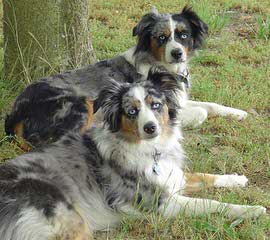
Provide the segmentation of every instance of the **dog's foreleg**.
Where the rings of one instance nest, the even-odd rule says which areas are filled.
[[[182,128],[183,127],[190,127],[195,128],[202,124],[207,118],[208,114],[206,110],[200,107],[191,107],[189,108],[182,108],[179,112],[179,116]]]
[[[226,187],[230,188],[235,187],[243,187],[247,185],[248,179],[243,175],[219,175],[215,174],[195,173],[185,173],[185,193],[190,193],[199,191],[206,188],[215,187]]]
[[[263,214],[266,214],[266,208],[259,206],[239,205],[219,202],[214,200],[206,199],[192,198],[184,196],[175,196],[175,195],[171,197],[163,200],[162,204],[159,205],[159,210],[165,217],[169,218],[174,217],[181,213],[192,216],[205,215],[215,213],[221,213],[228,217],[232,219],[239,218],[256,218]]]
[[[246,118],[248,113],[242,110],[229,107],[228,107],[214,103],[208,102],[200,102],[188,100],[186,104],[186,107],[187,109],[195,107],[200,107],[206,110],[209,115],[216,116],[230,116],[238,120],[242,120]]]

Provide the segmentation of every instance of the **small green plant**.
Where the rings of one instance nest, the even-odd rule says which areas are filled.
[[[269,17],[265,19],[261,18],[263,17],[258,17],[257,20],[257,24],[258,28],[257,35],[259,39],[269,40],[270,38],[270,19]]]

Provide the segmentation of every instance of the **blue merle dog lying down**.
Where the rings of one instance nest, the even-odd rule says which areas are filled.
[[[182,113],[179,119],[183,126],[198,126],[206,119],[207,115],[232,116],[240,120],[245,118],[247,113],[241,110],[223,106],[215,103],[192,101],[188,99],[190,85],[187,64],[194,51],[201,47],[208,30],[207,26],[190,7],[185,7],[181,12],[173,14],[159,14],[155,8],[143,17],[133,30],[133,35],[138,37],[137,45],[129,49],[125,52],[111,59],[105,60],[89,66],[49,77],[45,77],[29,86],[19,95],[14,104],[12,111],[6,119],[5,127],[7,135],[15,135],[26,140],[33,146],[40,146],[50,142],[54,142],[70,130],[83,133],[90,127],[93,121],[93,102],[102,88],[112,79],[120,83],[125,82],[131,83],[141,75],[145,79],[151,66],[163,66],[172,73],[179,75],[179,80],[183,86],[182,90],[178,91],[178,99]],[[29,144],[24,143],[24,149],[29,148]]]
[[[184,194],[199,190],[204,185],[216,187],[224,187],[245,186],[247,182],[246,176],[232,175],[216,175],[199,173],[191,174],[183,171],[185,155],[180,142],[182,135],[178,122],[179,107],[178,91],[182,91],[182,86],[177,76],[171,74],[161,69],[151,69],[147,80],[131,83],[120,83],[113,80],[105,89],[101,91],[95,103],[103,112],[104,122],[99,122],[83,134],[75,133],[68,133],[55,143],[18,157],[0,165],[0,232],[1,240],[47,240],[52,239],[75,240],[86,240],[91,239],[93,231],[103,230],[116,226],[127,213],[141,218],[140,210],[156,211],[166,218],[172,218],[179,214],[198,215],[203,214],[220,213],[231,219],[240,218],[254,218],[266,213],[266,208],[259,206],[239,205],[219,202],[214,200],[188,197]]]

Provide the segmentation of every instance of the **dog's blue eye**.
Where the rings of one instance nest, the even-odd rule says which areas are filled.
[[[162,35],[158,37],[160,38],[159,39],[162,41],[164,41],[166,38],[166,36]]]
[[[131,109],[129,110],[128,111],[128,115],[132,116],[136,115],[137,111],[136,109]]]
[[[187,39],[188,37],[188,35],[184,33],[183,33],[179,36],[183,39]]]
[[[161,106],[161,104],[159,103],[153,103],[152,105],[152,109],[155,110],[159,109]]]

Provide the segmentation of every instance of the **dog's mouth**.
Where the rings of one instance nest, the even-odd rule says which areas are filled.
[[[144,135],[140,138],[143,140],[151,140],[159,136],[159,135],[158,131],[157,133],[149,134],[142,134]]]
[[[186,61],[182,59],[178,59],[178,60],[175,59],[170,62],[167,63],[172,64],[176,64],[181,63],[185,63]]]

